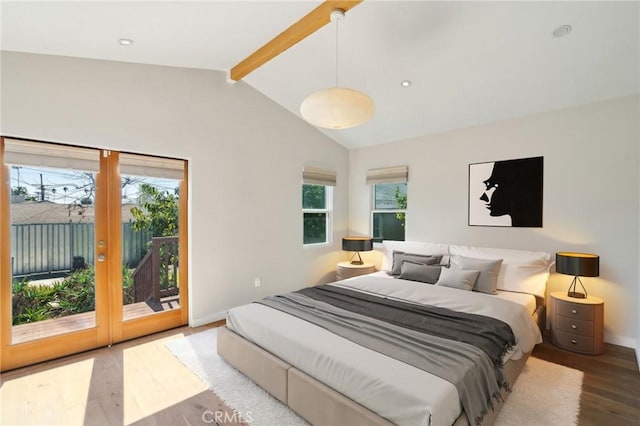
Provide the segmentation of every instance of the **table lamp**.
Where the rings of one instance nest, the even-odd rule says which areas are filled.
[[[580,279],[581,276],[586,277],[595,277],[599,276],[599,256],[594,254],[569,252],[558,252],[556,255],[556,272],[563,274],[575,276],[568,290],[567,296],[575,298],[586,298],[588,294]],[[584,293],[576,291],[576,284],[579,282]]]
[[[347,251],[355,252],[350,259],[350,263],[354,265],[363,265],[364,263],[361,258],[359,252],[366,251],[371,251],[373,248],[373,240],[371,237],[355,236],[349,236],[342,239],[342,250]],[[357,259],[353,259],[356,257],[357,255]]]

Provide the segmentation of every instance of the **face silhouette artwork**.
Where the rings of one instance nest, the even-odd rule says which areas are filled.
[[[479,199],[484,202],[485,208],[489,210],[490,217],[498,217],[508,215],[511,219],[511,227],[542,227],[542,197],[543,175],[543,157],[498,161],[493,164],[493,168],[489,177],[482,181],[485,188]]]

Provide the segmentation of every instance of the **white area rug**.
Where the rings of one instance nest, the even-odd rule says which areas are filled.
[[[228,364],[217,355],[216,348],[217,329],[212,329],[184,338],[169,340],[164,344],[175,356],[229,406],[236,410],[244,419],[251,420],[252,425],[278,426],[307,424],[304,420]],[[499,426],[536,426],[569,425],[576,424],[583,377],[582,372],[535,358],[531,356],[515,385],[495,424]]]

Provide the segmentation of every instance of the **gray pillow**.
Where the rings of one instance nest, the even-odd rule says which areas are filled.
[[[399,251],[393,251],[393,265],[391,271],[391,275],[400,275],[403,261],[410,261],[421,264],[430,265],[438,264],[442,258],[442,256],[427,255],[411,253],[407,253]]]
[[[402,264],[401,269],[401,273],[397,278],[422,282],[432,284],[436,283],[441,273],[442,267],[440,266],[434,266],[417,263],[405,260]]]
[[[452,269],[459,270],[472,270],[481,271],[473,290],[489,294],[497,294],[497,280],[499,271],[503,260],[501,259],[484,259],[470,258],[457,255],[453,255],[450,260]]]
[[[440,286],[444,286],[468,291],[472,290],[477,279],[480,274],[480,271],[464,270],[454,270],[447,268],[442,268],[442,270],[439,278],[435,285]]]

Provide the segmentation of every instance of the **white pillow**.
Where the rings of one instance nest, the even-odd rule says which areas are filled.
[[[502,259],[478,259],[457,255],[453,255],[450,257],[451,269],[458,270],[477,270],[481,272],[472,290],[489,294],[497,294],[497,279],[501,267]]]
[[[442,268],[438,281],[434,284],[437,286],[444,286],[468,291],[472,290],[480,274],[480,271],[474,270],[454,270],[447,268]]]
[[[382,270],[389,272],[391,271],[393,264],[393,251],[401,251],[407,253],[411,253],[427,255],[448,255],[449,244],[442,244],[407,241],[392,241],[386,240],[382,242],[383,248]],[[448,257],[444,256],[441,263],[448,262]]]
[[[450,245],[449,249],[451,255],[457,255],[479,259],[503,259],[498,275],[497,284],[497,289],[525,293],[543,297],[545,296],[546,283],[549,275],[549,270],[553,263],[551,254],[544,252],[465,246]]]

